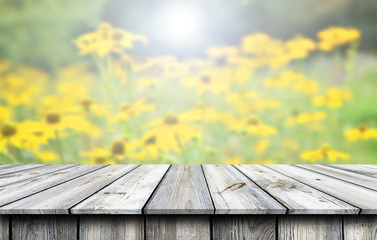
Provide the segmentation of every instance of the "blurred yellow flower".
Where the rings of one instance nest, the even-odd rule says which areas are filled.
[[[134,117],[138,117],[143,112],[153,111],[156,107],[152,104],[145,104],[145,100],[143,97],[134,103],[124,102],[121,106],[117,115],[114,116],[111,120],[113,123],[121,121],[127,121],[131,116]]]
[[[217,95],[221,95],[220,94],[228,91],[228,86],[225,82],[224,80],[224,76],[221,76],[217,71],[211,70],[207,70],[205,71],[201,71],[197,76],[191,77],[187,77],[182,79],[181,82],[183,85],[192,88],[196,88],[198,94],[201,95],[208,91],[212,92]]]
[[[277,129],[273,127],[263,123],[258,117],[252,115],[248,117],[240,120],[236,119],[234,122],[229,124],[229,126],[230,130],[234,130],[240,132],[244,132],[250,135],[265,137],[264,136],[274,135],[278,133]]]
[[[232,158],[228,158],[225,162],[225,164],[241,164],[241,158],[239,157],[230,157]]]
[[[190,140],[194,138],[198,138],[201,134],[201,130],[193,124],[193,120],[191,116],[183,115],[171,114],[167,114],[162,118],[152,121],[146,126],[152,128],[145,133],[150,136],[154,136],[158,139],[157,143],[158,143],[157,147],[165,152],[172,150],[177,152],[181,152],[184,145]]]
[[[266,140],[259,140],[254,146],[254,151],[259,154],[264,153],[266,151],[270,144],[270,141]]]
[[[294,112],[292,117],[287,118],[285,123],[287,126],[291,126],[299,124],[304,124],[322,121],[322,120],[326,119],[327,116],[325,112],[318,112],[302,113]]]
[[[305,160],[309,160],[313,163],[315,163],[319,160],[324,159],[328,159],[332,162],[336,162],[339,159],[348,159],[351,157],[350,156],[344,153],[337,151],[333,150],[329,144],[324,144],[320,149],[312,151],[306,151],[301,153],[300,157]]]
[[[377,129],[369,128],[366,125],[362,124],[357,128],[353,129],[348,129],[344,131],[344,133],[346,137],[349,141],[355,141],[360,139],[364,139],[377,138]]]
[[[344,100],[348,100],[352,98],[352,93],[348,91],[336,88],[332,88],[328,90],[326,95],[321,95],[313,97],[312,101],[314,106],[317,106],[326,105],[330,108],[338,108],[342,106]]]

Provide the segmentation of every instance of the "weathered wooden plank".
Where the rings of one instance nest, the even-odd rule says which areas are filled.
[[[214,209],[210,195],[203,172],[200,165],[173,165],[169,170],[153,195],[151,199],[147,204],[144,210],[144,213],[149,214],[214,214]]]
[[[262,215],[254,216],[227,215],[223,216],[217,215],[212,218],[212,231],[213,239],[220,240],[240,240],[244,239],[253,240],[276,240],[276,216],[260,216]]]
[[[281,203],[288,208],[288,213],[291,214],[356,214],[361,210],[340,200],[302,183],[261,165],[240,165],[236,167],[253,181]]]
[[[357,215],[359,216],[344,216],[343,218],[344,234],[344,240],[376,240],[377,238],[377,216],[373,215],[361,215],[363,216]]]
[[[21,181],[4,186],[0,187],[0,205],[5,205],[9,203],[31,195],[70,180],[96,170],[105,166],[83,165],[79,165],[69,169],[65,169],[54,172],[22,181]],[[8,211],[0,209],[0,213],[5,213]]]
[[[57,216],[49,215],[21,215],[19,216],[12,216],[12,239],[33,240],[77,240],[77,216],[65,216],[61,215]]]
[[[111,215],[81,215],[79,222],[79,240],[125,240],[127,239],[132,240],[144,240],[144,216]]]
[[[341,216],[331,215],[313,215],[309,216],[301,215],[287,215],[285,216],[278,216],[278,228],[277,239],[286,240],[333,240],[342,239],[342,220]]]
[[[10,221],[10,217],[5,215],[0,215],[0,239],[5,239],[3,240],[9,239],[10,232],[9,231]]]
[[[16,182],[22,181],[28,179],[30,179],[34,177],[46,174],[65,169],[67,169],[74,166],[75,165],[45,165],[37,168],[33,168],[8,174],[0,175],[0,187],[9,184]]]
[[[2,165],[2,168],[0,170],[0,175],[7,174],[11,173],[25,170],[29,169],[36,168],[43,166],[42,164],[28,164],[24,165]]]
[[[347,182],[318,173],[295,166],[289,165],[269,165],[268,167],[297,180],[329,194],[355,206],[361,209],[361,213],[366,214],[377,214],[377,192],[373,190],[369,189]]]
[[[346,164],[333,164],[331,165],[326,165],[326,166],[334,168],[341,169],[364,175],[373,177],[377,177],[377,169],[371,168],[370,165],[364,165]]]
[[[297,165],[297,166],[323,174],[331,177],[340,179],[344,181],[350,182],[373,190],[377,190],[377,179],[373,177],[351,172],[349,171],[333,168],[323,165]]]
[[[69,214],[69,209],[78,203],[114,181],[127,173],[136,167],[138,165],[110,165],[93,172],[92,172],[56,186],[9,204],[0,208],[0,213],[11,214]]]
[[[210,217],[204,215],[200,216],[188,215],[185,216],[181,215],[172,215],[168,216],[158,215],[153,216],[149,215],[146,218],[146,239],[161,240],[196,240],[198,239],[203,240],[210,239]]]
[[[142,165],[116,181],[71,209],[71,213],[76,214],[142,214],[142,209],[156,187],[168,169],[170,165]]]
[[[215,214],[285,214],[287,209],[270,196],[232,166],[228,165],[203,165],[204,172],[215,207]]]

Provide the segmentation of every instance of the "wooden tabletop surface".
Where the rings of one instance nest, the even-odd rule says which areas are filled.
[[[0,214],[377,214],[377,165],[0,165]]]

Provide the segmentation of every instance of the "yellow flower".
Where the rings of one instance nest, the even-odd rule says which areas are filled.
[[[242,48],[243,52],[248,53],[259,53],[264,50],[271,40],[269,36],[267,34],[261,33],[257,33],[249,35],[248,35],[242,38]]]
[[[199,128],[193,124],[193,120],[190,116],[183,115],[169,114],[160,119],[154,120],[146,126],[153,128],[145,133],[150,136],[154,136],[158,139],[157,143],[158,148],[165,152],[172,150],[177,152],[181,152],[183,147],[186,143],[192,139],[200,136],[201,132]]]
[[[241,158],[239,157],[230,157],[232,158],[228,158],[225,162],[225,164],[241,164]]]
[[[314,106],[317,106],[326,105],[330,108],[338,108],[342,106],[344,100],[348,100],[352,98],[352,93],[348,91],[340,89],[334,88],[332,88],[328,90],[326,95],[321,95],[313,97],[312,101]]]
[[[133,157],[140,160],[156,160],[159,156],[160,150],[159,146],[161,146],[160,142],[160,138],[157,137],[159,136],[149,134],[145,134],[141,139],[137,139],[130,142],[128,145],[129,148],[139,150],[139,152],[133,154]]]
[[[1,62],[0,60],[0,74],[6,72],[12,65],[11,61],[6,60],[2,60]]]
[[[313,94],[317,92],[318,87],[318,83],[316,81],[312,80],[301,80],[293,86],[293,90],[303,92],[309,94]]]
[[[302,153],[301,153],[300,157],[305,160],[309,160],[313,163],[315,163],[319,160],[324,159],[328,159],[332,162],[336,162],[338,158],[339,159],[348,159],[351,157],[350,156],[344,153],[337,151],[333,150],[328,144],[324,144],[320,149],[312,151],[306,151]]]
[[[191,77],[187,77],[182,79],[181,82],[183,85],[192,88],[196,88],[198,94],[201,95],[205,93],[206,91],[210,91],[217,95],[221,95],[220,94],[228,91],[228,86],[225,82],[224,77],[216,71],[212,70],[202,70],[197,76]]]
[[[326,119],[327,116],[325,112],[320,112],[302,113],[298,113],[294,112],[292,117],[289,117],[285,122],[287,126],[290,126],[298,124],[304,124],[322,121],[322,120]]]
[[[78,39],[74,41],[79,49],[79,55],[85,55],[91,53],[95,53],[101,58],[110,53],[110,52],[121,53],[123,52],[123,49],[133,48],[133,41],[142,41],[146,46],[147,42],[145,37],[141,35],[137,35],[118,28],[113,28],[110,24],[106,23],[102,23],[96,31],[82,35]]]
[[[270,141],[266,140],[260,140],[255,144],[254,149],[254,151],[259,154],[260,154],[266,151],[270,144]]]
[[[121,105],[119,113],[113,118],[111,120],[113,123],[121,121],[127,121],[131,116],[134,117],[139,117],[142,112],[153,111],[155,108],[155,106],[151,104],[145,104],[145,99],[143,98],[141,99],[140,99],[136,102],[132,104],[131,103],[125,102]]]
[[[354,28],[332,27],[330,27],[326,29],[319,32],[318,32],[317,36],[320,40],[320,42],[318,46],[321,50],[326,51],[330,51],[335,46],[344,45],[348,43],[354,42],[360,39],[361,35],[360,31]]]
[[[351,141],[355,141],[360,139],[364,139],[377,138],[377,129],[369,128],[367,128],[367,126],[363,124],[361,124],[358,128],[345,130],[344,133],[348,140]]]
[[[150,77],[143,77],[145,78],[141,78],[137,80],[137,85],[140,87],[152,87],[160,85],[163,82],[159,79]]]
[[[230,130],[236,130],[234,131],[244,132],[250,135],[263,137],[265,136],[274,135],[278,133],[277,129],[273,127],[263,123],[258,117],[254,116],[250,116],[248,117],[240,120],[236,119],[233,123],[229,123],[228,127],[229,126]]]
[[[2,152],[5,147],[9,144],[10,145],[18,148],[22,148],[24,139],[25,137],[24,133],[24,129],[18,124],[16,123],[5,123],[1,125],[0,126],[0,152]]]
[[[197,105],[192,109],[183,114],[187,116],[194,121],[215,122],[222,121],[225,116],[229,114],[229,113],[222,112],[215,110],[217,109],[210,108],[206,106],[202,103],[200,103]]]
[[[274,164],[278,163],[274,160],[270,159],[258,159],[254,161],[253,160],[252,164],[264,164],[266,165]]]
[[[38,159],[42,160],[43,163],[48,164],[54,163],[58,158],[58,157],[54,152],[46,151],[39,151],[34,153],[37,157]]]
[[[305,77],[299,73],[292,71],[285,71],[280,74],[280,75],[273,77],[268,78],[264,81],[264,85],[267,87],[285,87],[290,85],[295,82],[296,82],[306,78]]]
[[[66,129],[70,129],[78,131],[82,131],[90,135],[96,136],[100,135],[100,130],[95,126],[86,120],[82,117],[78,116],[62,114],[57,112],[49,112],[44,115],[43,121],[38,122],[43,128],[45,133],[56,133]]]
[[[116,140],[111,145],[109,150],[101,148],[95,148],[91,151],[82,153],[82,155],[91,159],[90,164],[117,164],[119,160],[120,161],[130,157],[133,157],[133,154],[128,152],[131,150],[126,143],[122,140]]]
[[[295,151],[299,149],[299,143],[297,141],[289,140],[284,140],[282,143],[283,147],[284,147],[293,151]]]
[[[11,116],[11,112],[12,112],[11,108],[10,108],[3,106],[0,105],[0,123],[4,121],[9,121]]]

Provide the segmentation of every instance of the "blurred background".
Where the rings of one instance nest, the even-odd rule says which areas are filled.
[[[190,1],[164,0],[157,1],[147,0],[94,0],[90,1],[80,0],[55,1],[43,0],[0,0],[0,29],[1,33],[0,42],[0,59],[11,59],[17,63],[22,63],[51,70],[57,69],[58,67],[78,60],[76,50],[72,40],[84,33],[95,29],[100,22],[106,21],[111,22],[114,26],[126,29],[132,32],[145,35],[150,43],[148,47],[136,46],[132,53],[153,56],[171,54],[181,57],[204,55],[204,49],[210,46],[223,44],[232,45],[238,44],[241,37],[249,33],[259,31],[267,33],[274,38],[287,39],[299,33],[307,37],[315,38],[317,32],[329,26],[341,26],[354,27],[360,30],[363,34],[361,46],[361,52],[376,53],[377,49],[377,32],[375,28],[377,21],[377,0],[287,0],[283,1],[273,0],[268,1],[258,0],[236,0],[232,1],[218,0],[194,0]],[[173,38],[169,30],[175,24],[171,17],[172,14],[182,14],[187,13],[196,14],[198,22],[192,26],[198,28],[191,34],[182,35],[182,39]],[[191,27],[184,24],[183,28]]]

